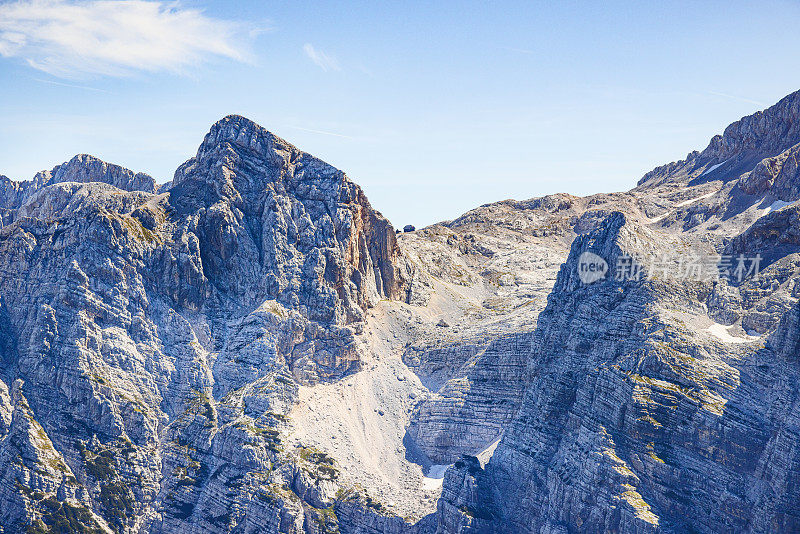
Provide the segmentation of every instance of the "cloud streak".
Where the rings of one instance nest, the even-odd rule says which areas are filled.
[[[527,55],[535,55],[540,53],[534,50],[521,48],[511,47],[501,47],[506,50]]]
[[[349,139],[355,139],[354,137],[347,135],[337,133],[328,131],[307,128],[296,126],[290,126],[291,128],[302,131],[319,134],[337,137]]]
[[[53,85],[62,87],[66,87],[85,90],[96,92],[111,94],[111,92],[103,89],[87,86],[60,82],[56,81],[37,78],[33,78],[35,81],[49,85]]]
[[[332,71],[340,71],[341,69],[336,58],[327,54],[321,50],[315,49],[311,43],[306,43],[303,47],[304,52],[308,58],[325,72]]]
[[[88,76],[128,76],[138,71],[183,73],[213,58],[244,62],[250,59],[247,43],[255,34],[255,30],[240,23],[212,18],[197,9],[181,8],[177,3],[140,0],[99,0],[80,3],[68,0],[21,0],[0,5],[0,56],[21,59],[36,69],[61,78],[82,78]]]
[[[763,102],[725,93],[713,91],[708,91],[708,94],[729,99],[750,103],[760,106],[765,107],[768,105]]]

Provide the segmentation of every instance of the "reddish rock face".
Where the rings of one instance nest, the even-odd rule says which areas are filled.
[[[361,320],[363,313],[376,299],[398,297],[402,283],[396,261],[400,253],[393,229],[387,220],[372,209],[362,190],[348,179],[344,173],[307,154],[243,117],[229,116],[214,125],[194,158],[179,168],[170,189],[170,204],[186,222],[186,229],[198,235],[205,276],[215,287],[246,304],[256,305],[265,299],[274,299],[289,306],[302,309],[301,313],[311,319],[331,324],[347,324]]]

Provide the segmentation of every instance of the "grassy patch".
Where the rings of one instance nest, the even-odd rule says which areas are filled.
[[[339,471],[335,466],[335,460],[325,453],[311,447],[306,447],[300,449],[300,456],[303,461],[311,465],[310,468],[304,468],[311,476],[317,480],[336,480],[339,475]]]
[[[116,474],[115,469],[114,453],[108,449],[96,454],[87,449],[83,443],[79,441],[77,444],[81,457],[84,461],[85,471],[99,481],[107,480]]]
[[[101,486],[100,497],[100,501],[105,512],[105,517],[114,526],[120,528],[115,530],[122,531],[129,518],[133,515],[134,507],[134,496],[128,487],[122,482],[118,481],[114,481]]]
[[[52,496],[40,501],[44,508],[42,517],[27,527],[26,534],[101,534],[104,532],[86,507],[76,506],[66,502],[60,502]]]

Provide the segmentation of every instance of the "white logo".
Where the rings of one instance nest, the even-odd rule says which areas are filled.
[[[604,278],[608,271],[608,264],[603,258],[591,252],[582,252],[578,259],[578,274],[581,281],[585,284],[591,284]]]

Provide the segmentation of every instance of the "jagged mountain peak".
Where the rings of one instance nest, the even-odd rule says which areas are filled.
[[[155,180],[150,176],[144,173],[136,173],[128,169],[115,164],[108,163],[98,158],[88,154],[78,154],[66,162],[55,167],[50,171],[37,173],[34,182],[38,179],[46,179],[43,185],[62,182],[103,182],[127,191],[139,191],[154,193],[157,188]]]
[[[159,188],[152,177],[144,173],[138,173],[118,165],[109,163],[89,154],[78,154],[67,161],[48,170],[40,171],[30,180],[17,182],[0,175],[0,208],[9,209],[19,208],[26,200],[42,189],[53,184],[69,182],[88,183],[96,182],[108,184],[120,189],[131,192],[139,191],[149,193],[155,193]]]
[[[227,142],[237,147],[251,150],[263,154],[270,150],[275,150],[283,152],[300,152],[297,148],[287,141],[279,137],[257,123],[243,116],[232,114],[221,119],[212,125],[198,151],[198,157],[205,151],[214,149],[223,143]]]
[[[237,115],[230,115],[215,123],[205,137],[196,155],[179,168],[169,189],[169,202],[180,215],[193,219],[194,230],[200,237],[205,274],[215,286],[233,291],[240,297],[244,286],[256,301],[266,295],[284,299],[290,292],[297,301],[300,282],[315,285],[303,272],[312,269],[311,262],[328,268],[322,283],[340,287],[329,293],[343,299],[345,310],[339,310],[351,320],[361,316],[368,303],[382,295],[397,296],[399,278],[391,259],[399,253],[393,229],[387,220],[372,209],[361,189],[336,168],[302,151],[250,120]],[[274,272],[290,273],[298,282],[288,288],[265,274]],[[332,320],[333,306],[308,307],[310,314],[327,321]],[[236,274],[251,273],[263,268],[265,275],[235,280]]]
[[[795,91],[763,111],[758,111],[730,124],[721,135],[715,135],[704,150],[690,152],[685,159],[657,167],[643,176],[638,182],[638,186],[651,187],[670,182],[687,183],[691,185],[716,180],[730,181],[739,178],[753,170],[758,163],[767,158],[774,157],[800,143],[800,91]]]
[[[358,187],[348,180],[344,172],[303,151],[249,119],[238,115],[229,115],[213,124],[199,147],[195,156],[179,167],[169,188],[174,202],[180,209],[196,210],[225,198],[244,211],[260,210],[267,190],[272,190],[279,194],[290,192],[294,197],[336,203],[342,195],[345,202],[364,195]]]
[[[306,261],[328,266],[323,283],[338,286],[336,292],[344,303],[346,323],[360,317],[368,304],[380,296],[398,297],[402,280],[392,260],[400,254],[394,230],[386,219],[372,208],[360,187],[349,180],[344,172],[295,147],[249,119],[232,114],[215,123],[205,137],[196,155],[178,169],[169,190],[169,203],[183,216],[196,219],[194,231],[201,237],[201,248],[206,275],[219,287],[230,287],[231,273],[248,272],[256,266],[269,270],[310,270],[311,266],[288,266],[308,254],[314,255]],[[285,294],[285,289],[273,280],[258,277],[243,285],[249,286],[254,281],[261,288],[253,293],[258,296]],[[310,313],[328,322],[331,306],[308,307]]]

